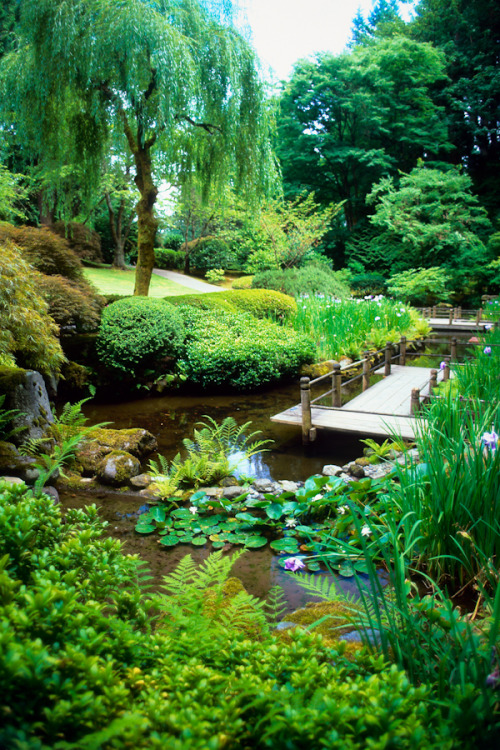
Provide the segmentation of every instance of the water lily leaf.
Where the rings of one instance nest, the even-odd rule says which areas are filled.
[[[245,512],[241,512],[236,514],[236,519],[244,521],[246,521],[253,524],[259,520],[261,519],[257,519],[250,513]]]
[[[287,515],[291,515],[295,512],[298,507],[299,504],[295,501],[291,501],[283,503],[282,508],[284,514]]]
[[[221,538],[222,537],[218,534],[214,533],[215,534],[210,534],[209,539],[213,542],[218,542],[222,541]]]
[[[192,543],[193,545],[198,546],[202,546],[206,544],[208,539],[204,536],[198,536],[193,538]]]
[[[157,522],[164,522],[166,518],[166,511],[164,507],[158,506],[153,507],[148,513],[148,518]]]
[[[216,541],[212,543],[213,550],[214,549],[221,549],[225,546],[225,542],[223,541]]]
[[[367,564],[365,560],[359,560],[361,561],[356,561],[354,564],[354,570],[358,573],[368,574],[368,568]]]
[[[298,551],[298,544],[296,540],[292,538],[283,539],[275,540],[270,543],[271,548],[277,551],[281,551],[286,552],[292,554]]]
[[[312,527],[305,525],[299,525],[295,527],[295,531],[304,534],[310,534],[314,533],[315,529]]]
[[[270,519],[274,520],[278,520],[283,514],[283,506],[278,503],[271,503],[266,509],[266,514]]]
[[[355,572],[353,567],[349,561],[343,561],[340,565],[338,569],[339,574],[344,577],[349,577],[353,576]]]
[[[225,519],[225,516],[218,514],[216,514],[212,516],[205,516],[199,521],[205,526],[214,526],[218,524],[221,520]]]
[[[175,536],[171,535],[166,535],[161,538],[160,542],[162,545],[169,546],[174,546],[178,544],[179,542],[179,538]]]
[[[308,570],[313,572],[321,570],[320,569],[320,563],[316,561],[309,561],[311,562],[307,562],[307,566]]]
[[[135,526],[135,530],[137,533],[144,534],[149,534],[155,531],[155,525],[153,524],[149,524],[139,523]]]
[[[191,494],[190,501],[191,503],[195,502],[198,500],[200,500],[206,496],[206,494],[204,490],[197,490],[192,496]]]
[[[262,547],[267,544],[267,540],[265,537],[256,535],[245,538],[247,539],[244,542],[245,546],[253,549]]]
[[[176,518],[191,518],[192,516],[191,512],[186,508],[179,508],[173,510],[170,515]]]

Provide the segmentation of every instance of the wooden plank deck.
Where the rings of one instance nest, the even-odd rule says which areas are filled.
[[[406,366],[392,365],[391,374],[339,408],[311,406],[312,426],[321,429],[354,433],[378,437],[387,437],[395,432],[407,439],[415,439],[415,421],[410,412],[411,389],[419,388],[422,395],[428,395],[429,369]],[[302,420],[301,404],[271,417],[272,422],[301,426]],[[381,368],[377,373],[383,373],[383,368]]]

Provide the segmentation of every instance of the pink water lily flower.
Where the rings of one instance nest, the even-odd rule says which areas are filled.
[[[305,564],[300,558],[296,557],[289,557],[285,562],[284,569],[294,572],[300,569],[305,568]]]

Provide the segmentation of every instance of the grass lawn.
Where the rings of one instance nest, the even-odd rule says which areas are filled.
[[[132,295],[134,290],[135,276],[135,270],[122,270],[107,268],[95,268],[85,267],[84,272],[86,277],[97,289],[102,295],[111,294]],[[193,290],[162,277],[153,275],[151,281],[149,296],[154,297],[160,297],[180,295],[192,293]]]

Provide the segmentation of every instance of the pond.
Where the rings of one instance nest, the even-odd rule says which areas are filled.
[[[313,474],[319,473],[325,464],[332,463],[341,465],[361,455],[364,446],[356,437],[346,434],[320,433],[317,441],[306,448],[302,446],[300,429],[270,422],[270,417],[299,401],[298,383],[253,394],[211,395],[173,395],[108,404],[85,403],[84,411],[91,424],[107,421],[115,428],[143,427],[152,432],[158,440],[159,452],[170,459],[181,449],[182,438],[191,436],[194,425],[207,415],[219,422],[232,415],[240,425],[251,420],[250,430],[262,430],[262,437],[274,441],[269,451],[258,457],[249,468],[250,473],[257,478],[264,477],[302,481]],[[138,553],[147,563],[153,576],[152,586],[159,586],[163,576],[169,573],[187,552],[199,563],[210,553],[210,547],[204,548],[182,545],[168,549],[160,545],[157,534],[146,536],[137,534],[134,530],[137,517],[149,507],[136,495],[110,492],[96,495],[61,495],[61,501],[65,507],[82,507],[94,501],[99,508],[101,517],[109,524],[108,532],[123,541],[126,553]],[[265,598],[270,588],[278,584],[284,588],[288,611],[293,611],[314,598],[299,587],[290,575],[278,565],[278,556],[268,545],[264,548],[247,551],[234,567],[233,574],[240,578],[250,594]],[[339,586],[352,594],[356,588],[354,579],[339,578]]]

